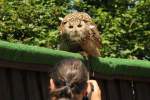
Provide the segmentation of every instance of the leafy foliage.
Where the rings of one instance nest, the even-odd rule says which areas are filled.
[[[13,42],[20,42],[28,44],[35,45],[50,47],[55,47],[58,36],[57,25],[58,27],[59,22],[58,18],[55,16],[63,16],[61,15],[65,14],[65,8],[57,6],[58,5],[53,4],[53,2],[45,2],[45,4],[41,3],[34,3],[34,4],[21,1],[15,1],[11,2],[9,1],[2,5],[0,12],[0,25],[1,39]],[[56,36],[53,35],[55,34]]]
[[[103,49],[101,49],[103,57],[118,57],[122,58],[141,59],[150,59],[150,17],[149,19],[150,13],[150,2],[143,0],[110,0],[112,1],[104,0],[62,0],[47,0],[43,1],[37,0],[1,0],[0,7],[0,39],[5,40],[12,42],[19,42],[27,44],[47,47],[51,48],[56,49],[56,45],[59,44],[59,40],[58,27],[60,22],[58,18],[64,16],[71,11],[76,10],[80,11],[84,11],[90,14],[101,32]]]

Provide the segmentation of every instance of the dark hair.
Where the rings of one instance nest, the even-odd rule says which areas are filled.
[[[83,63],[82,62],[82,61],[75,59],[67,59],[63,60],[57,64],[55,66],[50,75],[51,78],[53,79],[57,89],[55,91],[51,92],[51,96],[53,94],[57,95],[58,98],[64,98],[64,97],[68,99],[69,100],[73,100],[71,99],[75,98],[74,94],[80,94],[82,90],[86,88],[87,83],[86,83],[89,77],[89,74],[87,69]]]

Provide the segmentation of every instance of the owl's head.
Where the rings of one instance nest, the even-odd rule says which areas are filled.
[[[73,21],[63,22],[62,28],[64,29],[60,30],[61,35],[67,35],[68,36],[70,40],[75,41],[79,41],[83,38],[86,37],[91,29],[95,28],[95,25],[93,25],[87,24],[87,22],[81,20],[77,20]]]
[[[63,18],[59,19],[61,20],[60,30],[60,34],[62,35],[66,35],[68,36],[70,40],[75,41],[79,41],[83,38],[87,36],[87,34],[90,29],[95,27],[94,25],[90,24],[92,21],[91,17],[86,13],[80,12],[74,12],[76,13],[72,13],[67,15]]]
[[[69,35],[68,36],[71,40],[76,41],[80,40],[85,37],[88,30],[87,27],[88,27],[84,21],[80,20],[76,20],[74,21],[70,21],[62,23],[64,24],[63,29],[64,27],[62,35],[63,34]]]

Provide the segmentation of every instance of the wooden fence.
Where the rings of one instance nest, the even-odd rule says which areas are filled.
[[[0,100],[48,100],[49,95],[48,94],[48,90],[49,80],[48,73],[51,69],[53,65],[62,59],[67,58],[77,58],[83,60],[82,56],[78,55],[80,54],[75,54],[62,51],[54,50],[43,48],[19,44],[15,44],[2,41],[0,41]],[[132,60],[123,59],[109,58],[92,58],[91,61],[93,69],[95,72],[95,78],[98,82],[102,90],[102,100],[150,100],[150,61]]]
[[[41,70],[42,71],[37,71],[36,67],[41,67],[41,65],[34,64],[22,63],[15,62],[3,60],[1,58],[0,63],[0,100],[48,100],[48,85],[49,83],[48,72],[44,72]],[[21,67],[21,69],[16,69],[19,67]],[[35,71],[34,69],[33,67],[35,67]],[[32,70],[30,69],[33,68]]]

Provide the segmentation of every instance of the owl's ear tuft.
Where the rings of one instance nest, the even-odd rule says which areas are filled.
[[[89,25],[89,28],[92,29],[96,27],[95,25]]]
[[[58,18],[60,19],[58,20],[63,21],[63,18],[61,17]]]

